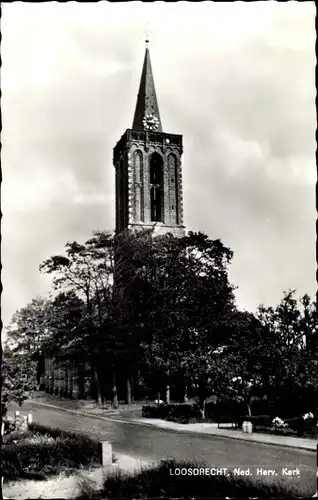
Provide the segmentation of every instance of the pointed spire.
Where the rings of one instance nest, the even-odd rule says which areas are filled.
[[[151,65],[150,54],[148,46],[149,42],[148,37],[146,39],[146,47],[144,60],[138,96],[132,128],[136,130],[148,130],[146,129],[162,132],[162,129],[159,111]],[[148,116],[148,122],[146,121]]]

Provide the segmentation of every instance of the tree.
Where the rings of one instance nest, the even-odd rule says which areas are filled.
[[[211,241],[204,233],[190,233],[183,238],[175,238],[171,235],[153,238],[147,233],[136,236],[134,242],[128,245],[126,262],[130,265],[123,265],[125,279],[120,280],[125,284],[122,294],[128,304],[134,304],[134,310],[126,313],[123,325],[139,325],[131,335],[136,345],[141,346],[145,362],[161,374],[161,380],[165,380],[167,386],[173,373],[182,372],[189,380],[194,380],[200,394],[201,407],[205,402],[207,390],[207,368],[201,360],[211,356],[212,348],[224,340],[226,317],[234,307],[234,299],[233,288],[228,279],[227,268],[233,253],[218,240]],[[136,330],[140,342],[136,343]]]
[[[49,323],[52,316],[52,305],[50,300],[40,297],[36,297],[26,306],[15,313],[12,318],[10,325],[7,329],[7,345],[11,348],[13,352],[19,354],[24,357],[25,361],[31,363],[35,362],[36,370],[37,383],[40,384],[40,377],[44,368],[44,352],[43,347],[46,340],[50,338],[51,332],[49,328]]]
[[[262,325],[260,321],[251,313],[246,312],[236,311],[231,318],[228,341],[219,352],[214,353],[211,369],[214,388],[214,393],[221,398],[225,398],[244,404],[249,415],[251,415],[251,403],[254,398],[261,398],[265,396],[270,382],[272,373],[275,369],[275,347],[271,330]]]
[[[300,321],[299,329],[302,333],[305,344],[306,349],[308,353],[314,356],[317,355],[318,349],[318,326],[317,307],[317,303],[311,300],[308,294],[306,294],[299,299],[300,305]]]
[[[317,333],[317,319],[315,305],[306,294],[298,300],[295,297],[295,291],[289,291],[284,293],[282,300],[276,308],[260,306],[258,313],[260,321],[271,331],[276,354],[275,361],[275,369],[272,373],[270,388],[270,397],[282,411],[293,411],[297,406],[300,412],[305,411],[316,411],[316,404],[318,380],[318,355],[317,350],[313,348],[315,337]]]
[[[143,341],[147,330],[145,318],[150,311],[149,292],[148,287],[150,278],[149,273],[153,259],[153,230],[144,230],[133,234],[121,235],[115,239],[115,277],[113,299],[113,312],[114,328],[116,332],[116,349],[117,361],[124,369],[126,378],[127,392],[126,400],[129,405],[131,398],[131,378],[136,379],[146,364],[146,353],[143,347]]]
[[[298,407],[300,412],[316,410],[311,405],[317,396],[317,354],[308,351],[305,340],[306,336],[315,329],[314,314],[314,308],[308,296],[304,296],[298,303],[293,290],[284,294],[282,301],[276,308],[260,306],[256,316],[247,312],[234,312],[228,324],[228,340],[221,349],[215,351],[211,357],[210,364],[206,363],[210,370],[210,384],[214,387],[213,392],[222,398],[227,398],[244,404],[250,416],[252,400],[265,398],[274,403],[278,411],[287,412]],[[201,356],[201,364],[205,358]]]
[[[77,345],[81,345],[82,362],[89,361],[96,390],[97,402],[101,405],[102,399],[99,368],[106,356],[112,353],[114,341],[114,333],[112,329],[112,292],[114,265],[113,238],[109,232],[95,232],[92,238],[83,245],[76,242],[66,244],[65,255],[56,255],[43,262],[40,266],[41,273],[53,274],[53,286],[55,290],[75,293],[86,305],[79,329],[75,329],[73,333],[72,345],[76,344],[75,338],[77,333]]]
[[[185,311],[187,319],[182,341],[182,366],[188,379],[196,391],[196,398],[199,403],[203,417],[205,416],[205,403],[208,396],[214,391],[213,376],[215,370],[211,370],[217,359],[215,352],[227,342],[229,321],[235,308],[234,289],[228,278],[228,267],[231,261],[233,254],[231,250],[223,245],[220,240],[209,240],[207,236],[201,233],[190,233],[185,243],[186,257],[185,262],[187,273],[187,291],[184,302]]]
[[[82,324],[85,313],[85,303],[73,291],[59,292],[52,300],[52,313],[48,322],[51,335],[44,341],[43,347],[47,354],[54,357],[58,361],[64,362],[70,359],[81,358],[83,349],[82,344],[78,341],[83,331]]]
[[[50,337],[46,339],[43,345],[43,350],[45,353],[45,358],[51,360],[55,369],[62,369],[64,374],[60,372],[59,376],[67,376],[66,370],[73,369],[74,362],[78,366],[84,365],[86,359],[86,350],[81,339],[85,339],[85,334],[83,326],[83,320],[85,316],[85,303],[73,291],[59,292],[52,300],[52,313],[49,321]],[[81,392],[83,385],[81,382],[79,386]]]
[[[22,352],[14,352],[6,345],[4,346],[2,358],[1,381],[1,418],[6,415],[8,402],[16,402],[21,406],[24,401],[29,397],[31,391],[35,390],[36,384],[36,361],[30,361]]]

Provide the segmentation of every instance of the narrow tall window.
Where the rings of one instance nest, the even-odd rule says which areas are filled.
[[[170,182],[170,188],[169,192],[170,198],[170,215],[171,223],[175,224],[179,224],[179,204],[178,181],[178,168],[177,161],[176,157],[171,153],[168,157],[168,167]]]
[[[127,168],[125,168],[123,159],[121,159],[120,164],[120,172],[119,177],[120,175],[119,183],[120,185],[119,200],[120,228],[121,230],[127,225],[128,221],[128,187]]]
[[[118,165],[116,169],[116,215],[116,230],[119,231],[120,229],[121,220],[120,219],[120,166]]]
[[[134,172],[135,182],[135,198],[134,202],[135,210],[135,221],[143,221],[143,197],[142,182],[143,174],[142,155],[141,151],[138,150],[134,152],[133,159]]]
[[[150,192],[151,214],[151,221],[158,222],[163,222],[163,195],[162,191],[163,181],[162,177],[163,175],[163,163],[162,158],[158,153],[154,153],[150,160]]]
[[[119,170],[119,230],[123,230],[123,219],[124,215],[123,202],[124,191],[123,174],[124,176],[123,167],[123,160],[120,161]]]

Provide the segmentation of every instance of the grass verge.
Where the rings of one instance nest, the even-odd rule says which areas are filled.
[[[76,500],[120,498],[122,499],[131,498],[139,499],[163,497],[167,498],[226,497],[259,497],[265,498],[294,497],[308,497],[313,495],[310,488],[282,478],[276,478],[272,481],[239,477],[231,474],[227,476],[189,475],[173,475],[172,470],[183,469],[205,468],[207,464],[188,461],[182,461],[169,460],[160,462],[156,467],[146,469],[134,474],[129,474],[118,471],[114,473],[105,480],[102,490],[96,491],[92,485],[84,482],[81,486],[81,493]]]
[[[83,435],[67,432],[33,423],[27,432],[21,433],[13,433],[7,436],[4,442],[1,450],[2,474],[5,480],[28,479],[36,479],[41,480],[46,479],[50,476],[63,472],[67,474],[84,467],[93,467],[101,464],[101,457],[99,443]]]

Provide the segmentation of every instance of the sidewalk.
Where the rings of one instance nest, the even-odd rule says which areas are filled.
[[[244,433],[240,430],[235,430],[231,428],[227,429],[219,429],[218,424],[210,423],[184,424],[179,424],[158,419],[134,418],[133,421],[147,424],[166,429],[169,429],[181,432],[191,432],[219,436],[265,444],[276,445],[307,450],[314,451],[316,452],[317,448],[317,441],[306,438],[298,438],[290,436],[283,436],[261,433],[254,433],[250,434]]]
[[[197,433],[207,435],[211,435],[271,445],[281,446],[317,452],[317,441],[313,439],[274,435],[273,434],[257,433],[248,434],[244,433],[240,430],[228,429],[219,429],[217,423],[207,423],[181,424],[158,419],[152,419],[135,416],[133,415],[140,414],[140,408],[133,406],[131,412],[124,411],[122,416],[118,410],[96,408],[95,404],[91,402],[80,402],[73,400],[69,400],[47,395],[35,399],[31,400],[40,405],[56,408],[100,419],[124,422],[131,424],[149,426],[177,432],[182,432]]]

